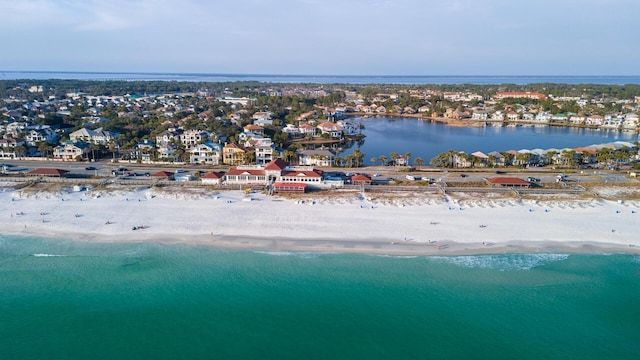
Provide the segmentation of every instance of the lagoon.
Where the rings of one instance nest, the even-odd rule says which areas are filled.
[[[572,148],[619,141],[635,142],[639,139],[639,134],[614,130],[599,130],[551,126],[533,127],[493,127],[489,126],[481,128],[469,127],[455,127],[423,120],[408,118],[377,117],[375,118],[353,118],[353,122],[361,122],[366,126],[362,133],[367,136],[361,146],[357,144],[341,153],[340,156],[345,156],[357,149],[365,153],[365,164],[371,165],[370,158],[385,155],[388,159],[391,152],[403,154],[411,151],[411,159],[421,158],[428,164],[429,160],[441,153],[450,150],[463,151],[469,153],[480,151],[484,152],[529,149]]]

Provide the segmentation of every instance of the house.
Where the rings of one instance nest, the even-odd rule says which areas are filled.
[[[301,134],[304,136],[308,135],[315,136],[317,132],[317,127],[314,126],[306,123],[305,124],[301,124],[299,127]]]
[[[541,112],[537,114],[535,118],[535,122],[544,123],[549,123],[551,120],[552,116],[550,113],[546,112]]]
[[[252,119],[260,121],[271,120],[271,112],[257,112],[252,115]]]
[[[304,150],[299,153],[299,165],[315,166],[319,166],[328,167],[333,166],[334,162],[335,155],[331,151],[322,149],[320,150]]]
[[[474,166],[479,167],[483,167],[487,166],[488,160],[488,155],[485,154],[479,151],[478,151],[471,154],[472,164]]]
[[[24,140],[11,138],[4,139],[0,139],[0,158],[11,159],[19,158],[20,157],[25,156],[26,144]]]
[[[168,143],[180,140],[180,134],[183,132],[180,130],[173,129],[171,130],[166,130],[162,132],[156,136],[156,143],[160,146],[168,144]]]
[[[261,136],[264,136],[264,129],[262,126],[251,124],[244,126],[244,132],[246,133],[250,133]]]
[[[493,121],[504,121],[505,115],[503,111],[499,110],[492,114],[491,119]]]
[[[30,146],[37,146],[37,143],[41,142],[45,142],[49,144],[53,144],[57,142],[58,136],[54,130],[49,127],[40,127],[38,128],[29,130],[24,137],[26,143]]]
[[[274,153],[278,155],[280,154],[275,148],[275,144],[272,143],[270,138],[268,143],[260,143],[253,147],[255,154],[255,158],[256,164],[261,165],[268,163],[274,159]]]
[[[225,174],[224,172],[216,172],[212,171],[205,174],[200,177],[202,184],[209,185],[220,185],[223,181]]]
[[[583,115],[571,115],[569,118],[569,123],[575,125],[583,125],[586,120],[586,117]]]
[[[245,158],[246,149],[237,144],[233,143],[229,143],[224,145],[223,152],[223,163],[227,165],[237,166],[244,163],[244,156]]]
[[[603,125],[604,121],[604,120],[603,116],[599,115],[590,115],[586,117],[585,120],[584,124],[586,125],[595,126],[599,126]]]
[[[518,113],[514,111],[508,111],[506,115],[508,121],[515,122],[513,121],[518,121],[519,119],[520,118]]]
[[[187,130],[178,136],[180,140],[187,150],[190,150],[198,144],[210,138],[208,131],[198,130]]]
[[[502,167],[506,165],[506,157],[502,154],[500,152],[494,151],[487,154],[487,160],[493,165]]]
[[[339,139],[343,137],[343,128],[338,125],[328,121],[318,125],[317,127],[320,131],[323,134],[327,134],[332,138],[337,138]]]
[[[638,127],[639,122],[639,118],[637,114],[631,113],[627,113],[629,114],[625,114],[624,119],[622,123],[622,129],[625,130],[636,130]]]
[[[93,130],[85,128],[82,128],[78,130],[73,132],[69,135],[70,140],[75,141],[82,141],[97,144],[101,144],[105,145],[119,137],[119,134],[114,132],[105,131],[101,128]]]
[[[197,145],[189,150],[190,155],[189,162],[192,164],[203,164],[218,165],[220,160],[222,156],[221,145],[210,142],[206,142]]]
[[[72,161],[86,158],[91,149],[90,144],[83,141],[77,141],[67,140],[62,144],[54,148],[53,153],[54,158],[68,161]]]
[[[476,111],[474,111],[471,117],[471,120],[478,121],[484,121],[488,120],[489,116],[489,115],[486,111],[480,110]]]

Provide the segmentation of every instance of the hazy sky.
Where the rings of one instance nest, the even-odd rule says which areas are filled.
[[[0,31],[3,41],[0,59],[0,70],[176,72],[275,74],[400,75],[640,75],[640,0],[370,0],[74,0],[0,0]]]

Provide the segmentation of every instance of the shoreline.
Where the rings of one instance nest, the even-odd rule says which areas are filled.
[[[640,201],[617,202],[599,199],[518,199],[477,194],[456,198],[425,194],[390,194],[388,198],[372,198],[357,192],[340,192],[327,196],[308,194],[302,198],[269,197],[260,193],[245,194],[240,191],[213,192],[202,189],[115,188],[80,192],[9,190],[0,192],[0,224],[4,235],[36,237],[98,243],[121,243],[144,242],[203,245],[234,249],[247,249],[267,251],[359,253],[393,255],[470,255],[516,253],[621,253],[640,254],[640,242],[635,224],[640,216]]]

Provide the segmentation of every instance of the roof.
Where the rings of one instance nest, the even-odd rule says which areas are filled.
[[[236,175],[245,175],[260,176],[264,176],[265,174],[266,173],[262,170],[252,169],[239,169],[235,168],[237,169],[232,169],[227,172],[228,177],[230,174],[231,176]]]
[[[51,168],[38,168],[26,173],[29,175],[33,175],[54,176],[61,176],[69,172],[68,170],[59,169]]]
[[[350,179],[353,181],[371,181],[371,178],[365,175],[359,174],[354,176]]]
[[[320,176],[322,175],[315,171],[285,171],[281,173],[281,176],[287,176],[306,177],[322,177]]]
[[[172,172],[164,171],[159,171],[151,175],[153,177],[170,177],[174,175]]]
[[[274,187],[299,187],[306,188],[307,184],[303,183],[291,182],[276,182],[272,185],[274,185]]]
[[[279,158],[276,158],[271,161],[266,165],[264,169],[267,170],[282,170],[288,166],[288,163],[283,160]]]
[[[226,173],[222,172],[215,172],[211,171],[213,172],[209,172],[201,176],[201,180],[202,178],[207,179],[221,179],[224,175]]]
[[[492,184],[501,185],[529,185],[529,182],[519,178],[513,177],[494,177],[492,178],[487,178],[487,181]]]

